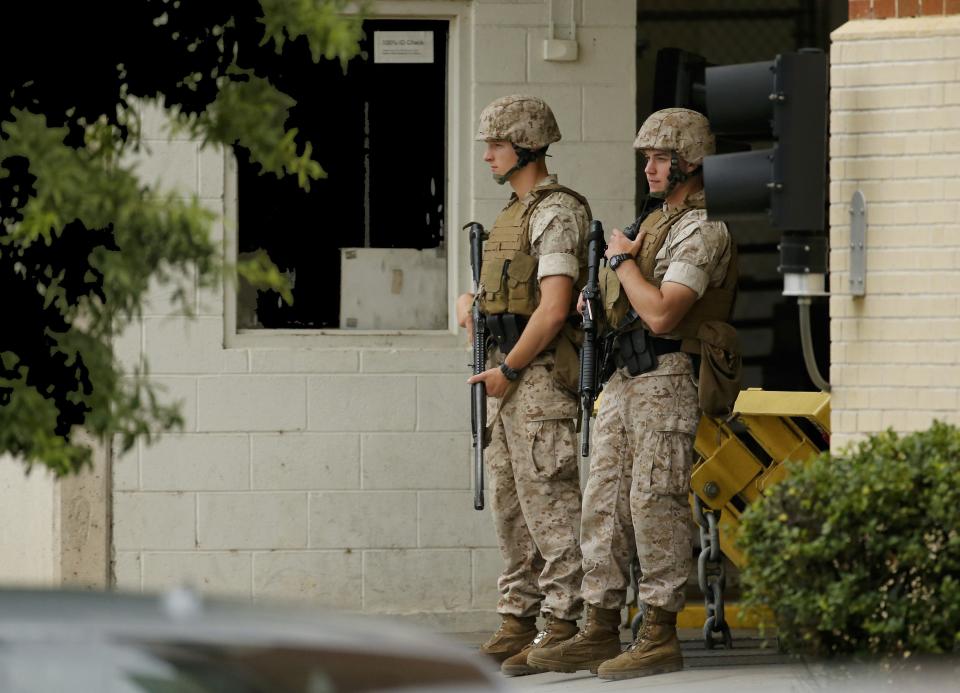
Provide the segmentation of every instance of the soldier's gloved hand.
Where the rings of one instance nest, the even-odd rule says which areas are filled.
[[[506,393],[509,383],[499,367],[495,367],[484,371],[476,375],[470,377],[467,382],[471,384],[482,382],[485,384],[487,396],[500,398]]]

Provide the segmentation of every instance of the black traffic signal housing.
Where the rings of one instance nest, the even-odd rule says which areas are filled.
[[[704,158],[703,170],[706,205],[709,218],[723,220],[764,219],[782,233],[780,270],[785,280],[785,295],[823,295],[827,262],[825,226],[827,127],[827,65],[825,53],[815,48],[780,54],[770,61],[722,66],[712,65],[699,55],[669,47],[658,52],[654,85],[653,111],[670,107],[686,107],[706,114],[717,140],[717,154]]]
[[[709,67],[705,70],[705,111],[717,136],[747,142],[774,141],[770,148],[707,157],[704,162],[704,183],[708,215],[713,218],[728,219],[767,215],[772,226],[781,231],[823,232],[825,221],[827,123],[827,67],[825,53],[815,49],[805,49],[797,52],[780,54],[773,61]]]

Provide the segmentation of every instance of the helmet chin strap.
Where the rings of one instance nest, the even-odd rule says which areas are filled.
[[[500,185],[505,184],[514,173],[533,161],[546,156],[547,146],[537,150],[533,150],[519,147],[513,143],[513,148],[518,158],[517,163],[504,174],[492,174],[494,180]]]
[[[700,166],[688,173],[683,171],[679,165],[679,158],[674,150],[671,154],[671,164],[668,176],[668,185],[663,191],[655,192],[651,192],[649,196],[658,199],[664,199],[670,195],[675,189],[679,185],[685,182],[700,171]]]

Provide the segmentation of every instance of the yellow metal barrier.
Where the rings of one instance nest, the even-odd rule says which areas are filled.
[[[729,424],[703,416],[697,434],[695,446],[701,460],[692,473],[691,488],[708,508],[722,511],[719,523],[721,550],[739,569],[743,564],[743,556],[734,544],[742,509],[757,499],[764,489],[782,479],[785,473],[784,461],[805,460],[819,453],[824,446],[822,442],[811,438],[796,421],[803,420],[810,422],[826,442],[829,438],[830,394],[821,392],[788,392],[751,389],[740,393],[734,408],[734,419],[742,423],[745,429],[739,436]],[[754,442],[753,450],[743,439]]]

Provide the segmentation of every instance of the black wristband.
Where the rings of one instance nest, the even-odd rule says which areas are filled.
[[[504,362],[499,367],[500,371],[501,371],[508,381],[514,381],[520,376],[520,372],[514,369],[509,366]]]
[[[628,260],[634,260],[636,259],[632,254],[628,253],[622,253],[613,256],[609,260],[609,265],[610,269],[615,271],[621,264]]]

